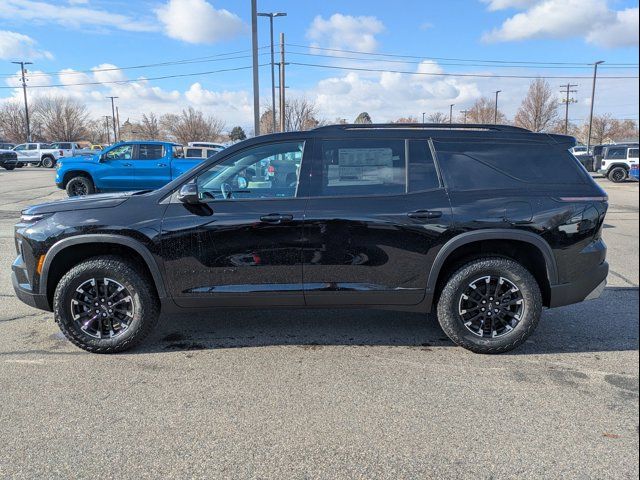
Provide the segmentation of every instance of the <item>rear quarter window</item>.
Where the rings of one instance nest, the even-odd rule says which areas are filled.
[[[466,143],[442,142],[434,141],[436,152],[448,188],[460,190],[491,189],[514,189],[538,185],[553,185],[582,184],[586,182],[584,169],[569,151],[556,148],[550,145],[530,144]]]

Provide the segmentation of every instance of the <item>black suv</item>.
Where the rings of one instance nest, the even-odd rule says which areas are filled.
[[[576,143],[572,137],[535,133],[515,127],[488,125],[415,125],[344,125],[256,137],[225,149],[159,190],[79,197],[26,209],[16,229],[17,258],[13,265],[13,285],[19,298],[30,305],[54,312],[56,321],[69,340],[88,351],[103,353],[122,351],[140,342],[155,325],[160,312],[221,307],[367,307],[427,313],[435,310],[444,332],[456,343],[478,353],[503,353],[523,343],[536,327],[543,308],[566,305],[597,297],[605,286],[608,267],[601,231],[608,205],[606,195],[568,150]],[[263,173],[268,165],[277,165],[272,175]]]

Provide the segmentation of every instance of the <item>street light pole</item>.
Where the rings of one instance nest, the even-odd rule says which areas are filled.
[[[498,96],[500,92],[501,94],[501,90],[499,90],[495,92],[495,103],[494,120],[494,124],[497,124],[498,114]]]
[[[598,61],[594,63],[594,68],[592,88],[589,124],[588,136],[587,149],[587,153],[589,153],[591,145],[591,141],[592,127],[593,117],[594,103],[596,82],[598,65],[602,64],[605,61]]]
[[[27,142],[31,142],[30,124],[29,117],[28,109],[27,94],[25,74],[25,65],[29,65],[33,62],[15,61],[14,60],[13,64],[19,64],[21,68],[21,76],[23,91],[25,111],[25,116],[27,136]]]
[[[253,88],[254,126],[254,130],[255,136],[260,135],[260,105],[259,96],[258,47],[258,36],[257,13],[257,0],[251,0],[252,49]]]
[[[450,111],[449,122],[451,125],[452,121],[452,112],[453,106],[456,104],[450,104]]]
[[[424,125],[425,121],[425,116],[426,112],[422,112],[422,122]]]
[[[275,57],[274,40],[273,21],[274,17],[279,17],[288,15],[287,13],[281,12],[271,12],[269,13],[257,13],[257,17],[258,16],[268,17],[270,22],[270,34],[271,62],[271,79],[272,87],[271,85],[272,107],[272,132],[276,132],[276,117],[275,94]]]
[[[112,113],[112,117],[113,121],[112,122],[114,137],[114,143],[118,142],[118,137],[116,127],[116,121],[115,123],[116,116],[115,112],[114,99],[118,98],[120,97],[114,96],[109,96],[105,97],[111,99]]]
[[[467,122],[467,115],[469,111],[466,109],[459,112],[464,115],[464,124],[468,123]]]

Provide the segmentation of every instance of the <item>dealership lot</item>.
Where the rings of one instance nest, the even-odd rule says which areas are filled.
[[[491,357],[475,355],[451,345],[433,319],[414,314],[378,311],[221,311],[198,315],[164,317],[160,328],[140,349],[116,356],[91,355],[75,348],[62,337],[50,314],[29,308],[14,297],[8,272],[15,253],[11,229],[24,206],[65,197],[53,184],[53,170],[26,168],[0,174],[0,477],[79,477],[110,476],[148,478],[162,476],[197,477],[330,478],[334,476],[408,478],[431,475],[481,478],[519,476],[549,476],[638,478],[638,184],[598,181],[609,192],[611,204],[604,231],[611,265],[608,288],[599,300],[545,312],[540,327],[526,345],[511,354]]]

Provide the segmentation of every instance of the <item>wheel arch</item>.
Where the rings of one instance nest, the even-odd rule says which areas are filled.
[[[627,172],[630,170],[630,166],[626,163],[618,162],[619,163],[614,163],[608,166],[607,173],[608,175],[614,168],[621,167],[628,171]]]
[[[470,247],[475,244],[481,245],[492,242],[521,242],[526,244],[544,260],[544,269],[533,272],[543,291],[558,283],[558,274],[556,261],[552,249],[544,239],[537,235],[527,231],[507,229],[489,229],[463,233],[451,239],[439,250],[431,267],[427,282],[427,292],[433,295],[437,295],[438,287],[443,281],[442,275],[447,273],[445,267],[458,252],[464,251],[464,247]],[[505,255],[505,257],[513,258],[513,256]]]
[[[127,253],[134,253],[134,257],[138,257],[149,274],[154,285],[159,298],[166,298],[166,290],[161,272],[153,256],[144,244],[132,238],[121,235],[111,234],[89,234],[63,239],[55,243],[48,251],[43,262],[40,278],[40,293],[46,295],[50,302],[55,285],[50,285],[51,281],[57,276],[61,277],[65,272],[61,274],[56,269],[56,259],[60,260],[65,254],[70,252],[73,247],[76,252],[78,247],[96,245],[95,254],[88,255],[89,257],[99,255],[114,247]],[[81,261],[88,257],[81,254]]]
[[[69,171],[64,173],[63,178],[63,188],[66,188],[68,182],[73,178],[77,176],[82,176],[87,178],[91,180],[94,184],[95,186],[95,182],[91,174],[85,170],[71,170]]]

